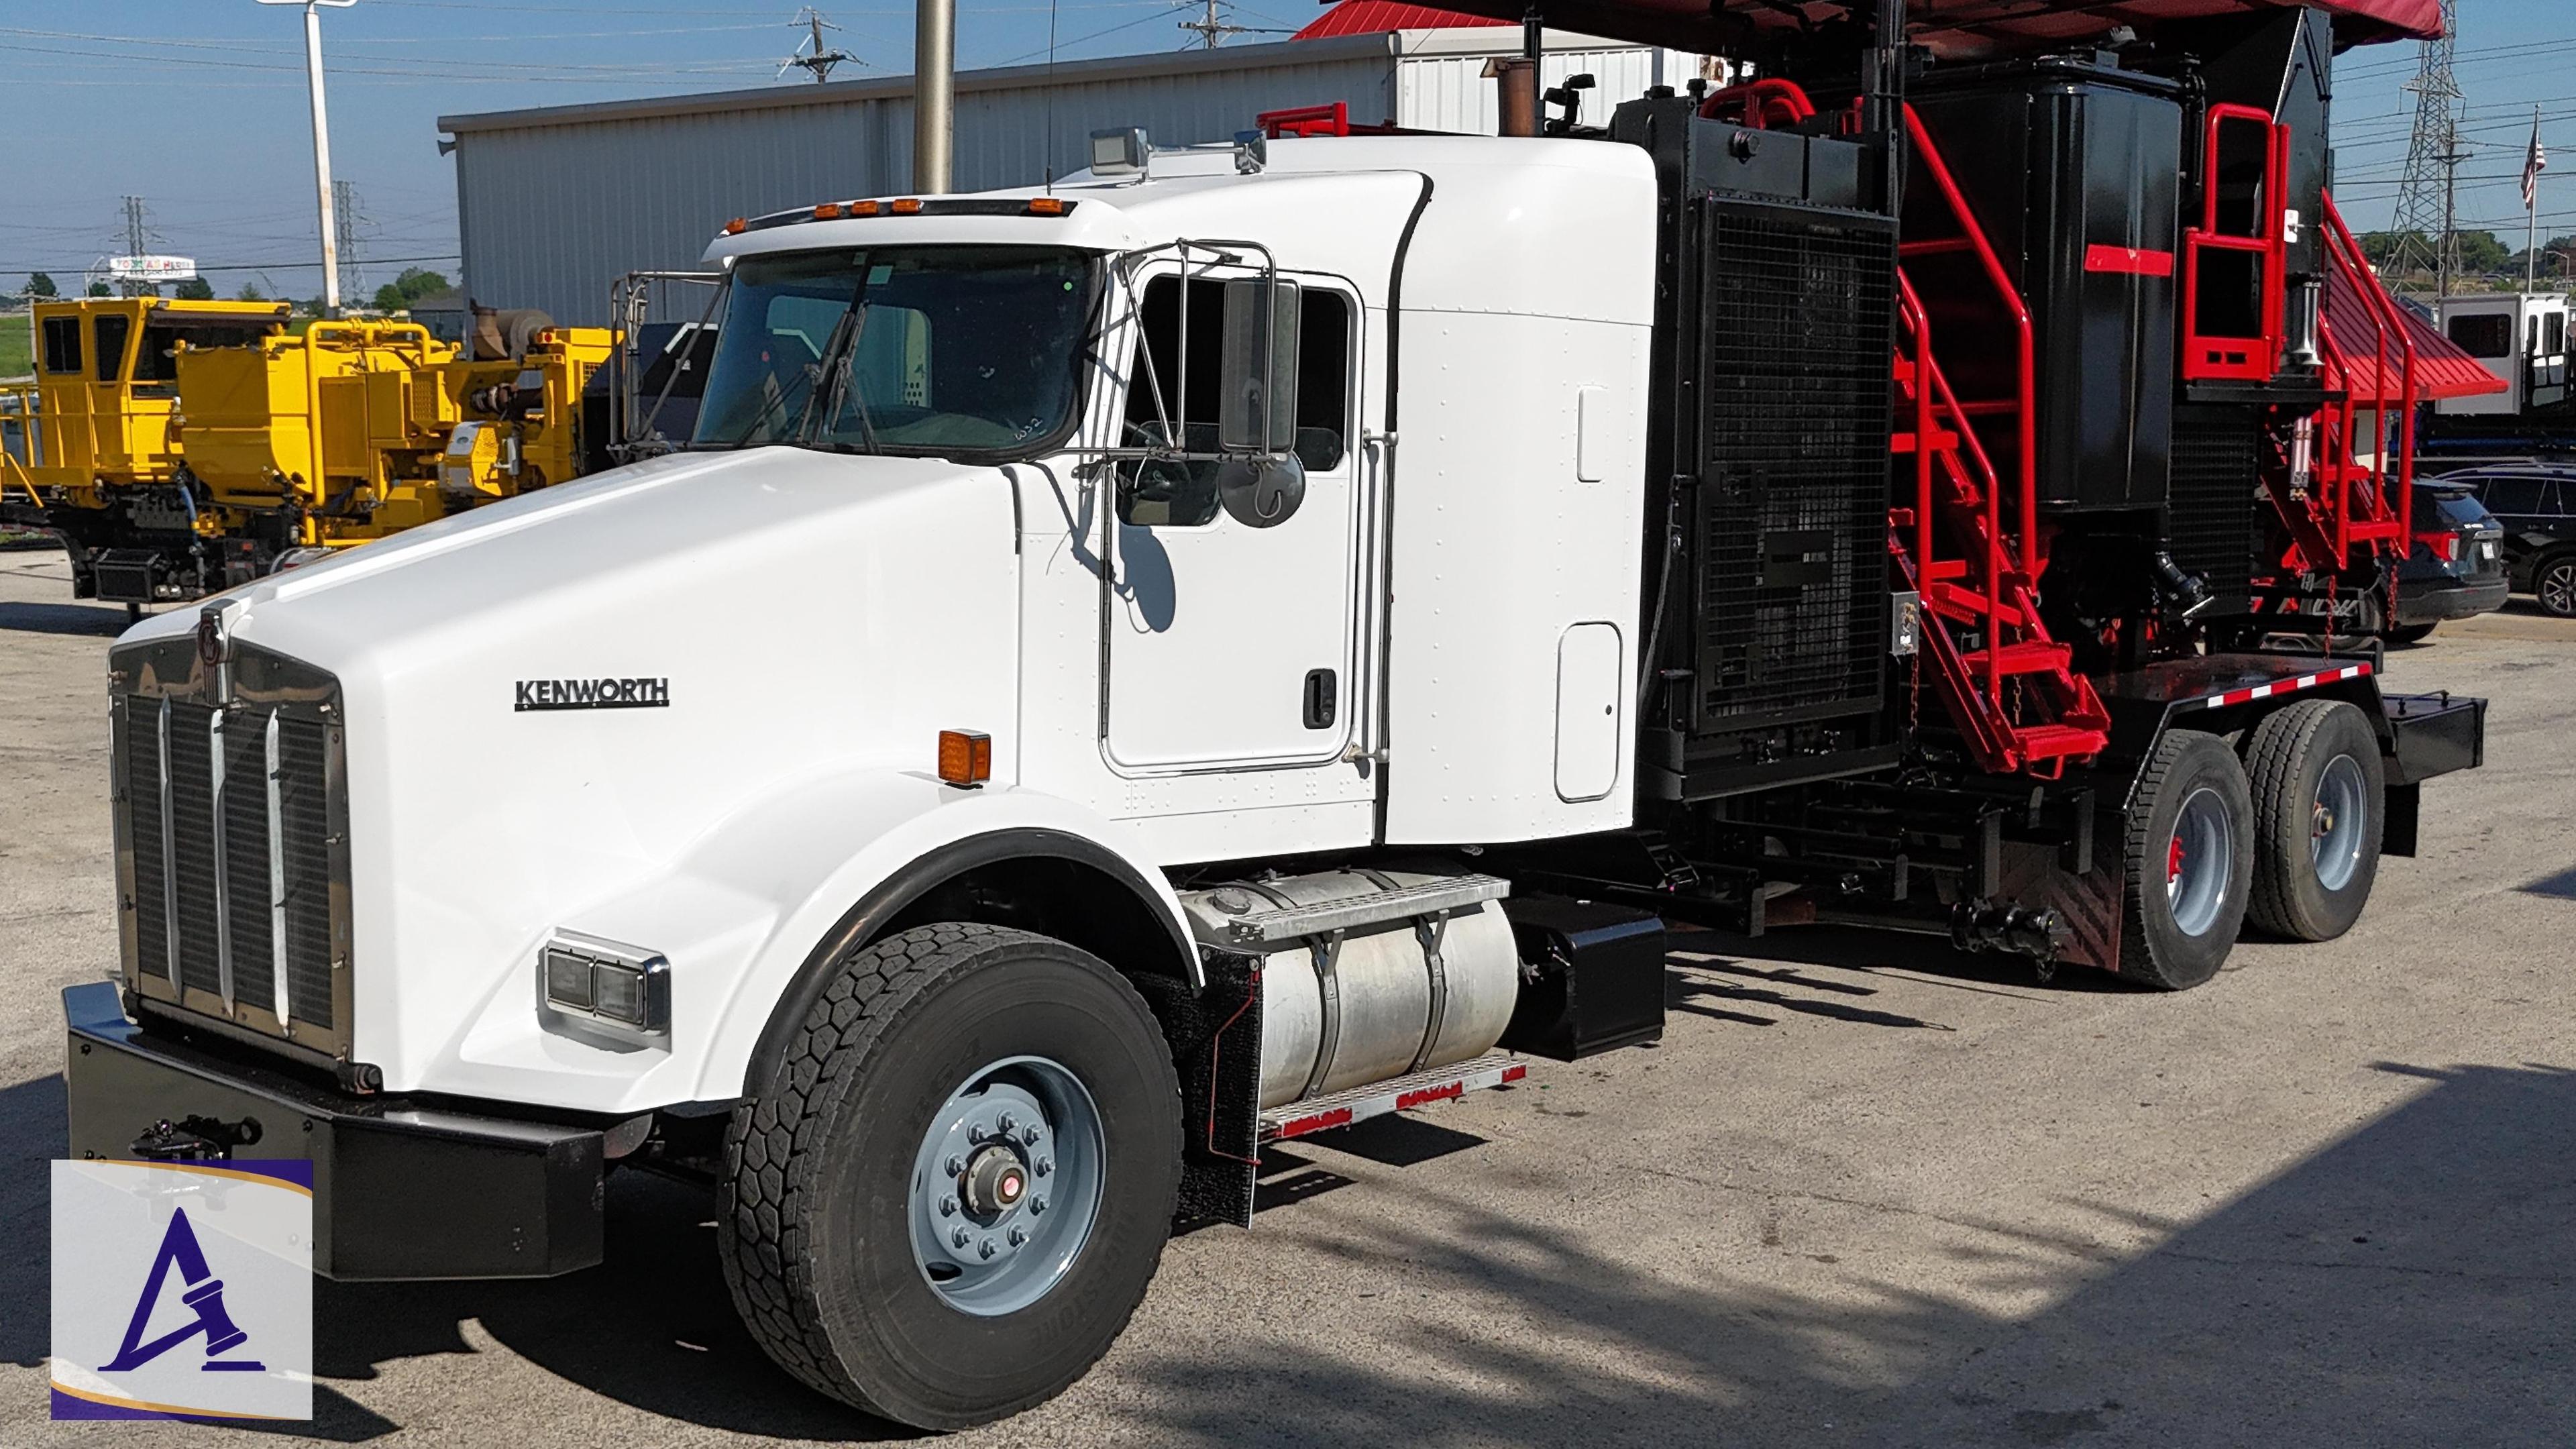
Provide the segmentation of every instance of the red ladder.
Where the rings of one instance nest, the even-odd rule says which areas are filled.
[[[1893,364],[1899,422],[1891,451],[1914,460],[1912,505],[1891,510],[1890,549],[1899,572],[1923,602],[1922,645],[1932,657],[1932,681],[1979,766],[1995,773],[2056,773],[2101,751],[2108,743],[2109,715],[2089,681],[2071,669],[2072,646],[2052,639],[2038,615],[2037,580],[2043,568],[2037,537],[2034,343],[2031,315],[1926,129],[1909,105],[1905,118],[1912,146],[1956,230],[1948,236],[1906,238],[1899,246],[1899,336]],[[1961,253],[1976,257],[2016,351],[2012,395],[1960,401],[1935,358],[1929,315],[1902,264],[1905,257]],[[2016,441],[2015,476],[2009,491],[1979,436],[1979,423]]]

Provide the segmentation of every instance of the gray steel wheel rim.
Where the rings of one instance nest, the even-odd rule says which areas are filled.
[[[2226,801],[2215,788],[2204,786],[2189,793],[2177,815],[2168,852],[2168,898],[2175,926],[2185,935],[2198,937],[2211,931],[2222,914],[2233,873],[2233,844]]]
[[[970,1075],[933,1114],[913,1164],[908,1205],[913,1253],[924,1280],[948,1306],[974,1316],[1001,1316],[1023,1310],[1057,1287],[1084,1247],[1097,1221],[1105,1169],[1105,1138],[1097,1105],[1078,1077],[1061,1065],[1043,1057],[1021,1056],[998,1060]],[[995,1153],[1007,1153],[1020,1169],[1024,1186],[1017,1200],[1002,1206],[976,1185],[992,1178]]]
[[[2576,614],[2576,562],[2560,561],[2551,564],[2543,570],[2537,591],[2543,604],[2550,612],[2562,615]]]
[[[2311,813],[2311,857],[2318,883],[2327,891],[2339,891],[2349,884],[2359,868],[2366,831],[2367,796],[2361,769],[2351,755],[2336,755],[2321,775]]]

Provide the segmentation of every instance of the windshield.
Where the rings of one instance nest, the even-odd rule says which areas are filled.
[[[810,252],[743,260],[736,268],[693,440],[700,449],[784,444],[847,451],[946,455],[1041,452],[1070,430],[1076,416],[1078,368],[1091,301],[1091,262],[1079,251],[1030,247],[915,246]]]

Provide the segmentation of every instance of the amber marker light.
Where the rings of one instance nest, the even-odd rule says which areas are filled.
[[[838,202],[828,202],[815,205],[812,212],[813,218],[817,220],[839,219],[844,213],[844,207]]]
[[[943,782],[962,788],[974,788],[991,778],[991,742],[988,734],[970,731],[946,730],[938,736],[938,776]]]
[[[907,215],[920,213],[924,207],[922,201],[917,198],[900,198],[891,202],[889,208],[894,214]]]
[[[879,214],[881,207],[879,202],[872,200],[854,202],[849,209],[849,214],[854,217],[873,217]]]
[[[1031,215],[1060,216],[1066,214],[1067,204],[1063,199],[1054,197],[1040,197],[1029,200],[1027,210]]]
[[[723,229],[726,235],[740,234],[747,229],[748,223],[746,219],[739,217],[728,220]]]

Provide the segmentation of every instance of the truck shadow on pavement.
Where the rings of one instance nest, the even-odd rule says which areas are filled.
[[[16,601],[0,602],[0,632],[14,632],[113,638],[130,626],[125,608],[117,605],[64,604]]]
[[[1405,1182],[1403,1210],[1299,1231],[1294,1209],[1234,1250],[1299,1255],[1401,1287],[1318,1325],[1312,1306],[1180,1303],[1157,1290],[1129,1341],[1066,1400],[1002,1435],[1044,1435],[1057,1411],[1107,1416],[1114,1438],[1211,1445],[1760,1443],[1945,1444],[2422,1443],[2565,1444],[2576,1412],[2576,1075],[2551,1066],[2434,1068],[2381,1063],[2374,1069],[2421,1080],[2421,1093],[2232,1202],[2180,1227],[2116,1202],[2065,1204],[2101,1236],[1854,1201],[1866,1223],[1907,1219],[1930,1233],[1975,1293],[2045,1295],[2053,1305],[2015,1321],[1940,1289],[1875,1277],[1865,1244],[1769,1243],[1671,1255],[1633,1238],[1575,1240],[1545,1224]],[[552,1282],[316,1286],[317,1421],[281,1434],[354,1443],[403,1427],[356,1401],[383,1367],[406,1359],[478,1355],[494,1344],[613,1403],[709,1429],[819,1442],[906,1436],[807,1391],[769,1363],[736,1320],[716,1259],[710,1190],[634,1172],[611,1181],[607,1265]],[[44,1162],[63,1142],[62,1086],[49,1076],[0,1090],[0,1219],[23,1245],[44,1241]],[[48,1285],[44,1253],[30,1250],[0,1266],[0,1360],[42,1366]],[[1760,1212],[1765,1164],[1741,1159],[1695,1186],[1711,1215]],[[444,1370],[439,1415],[452,1430],[474,1418],[498,1368]],[[1601,1190],[1589,1177],[1515,1188],[1558,1197]],[[2160,1243],[2127,1261],[2103,1241],[2144,1234]],[[1171,1327],[1210,1320],[1225,1327],[1213,1341]]]

